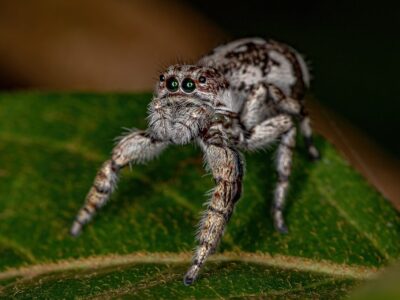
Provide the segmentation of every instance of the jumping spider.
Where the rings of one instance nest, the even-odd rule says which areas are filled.
[[[153,158],[159,154],[170,144],[186,144],[192,141],[196,141],[204,152],[205,161],[213,176],[216,186],[201,221],[198,236],[199,245],[195,252],[192,265],[184,277],[185,285],[192,284],[209,255],[214,252],[222,236],[224,229],[232,214],[235,204],[241,196],[243,172],[243,157],[239,151],[261,149],[279,139],[277,151],[276,168],[278,179],[273,199],[272,214],[275,227],[279,232],[286,233],[287,229],[282,213],[288,188],[288,179],[291,172],[292,154],[295,146],[296,128],[294,120],[300,121],[300,131],[304,137],[309,156],[313,159],[319,158],[319,154],[312,141],[312,132],[303,99],[310,77],[306,64],[300,54],[288,46],[271,40],[267,41],[259,38],[240,39],[218,47],[209,54],[201,58],[196,65],[172,65],[161,76],[155,88],[154,96],[148,108],[149,127],[146,131],[134,130],[122,138],[113,150],[111,158],[104,163],[96,176],[85,202],[71,228],[71,234],[75,236],[81,232],[82,226],[90,221],[97,210],[106,203],[116,185],[119,171],[131,162],[143,162]]]

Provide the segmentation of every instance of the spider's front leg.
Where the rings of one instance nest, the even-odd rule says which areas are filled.
[[[98,209],[104,205],[110,197],[116,186],[119,171],[124,167],[131,162],[142,162],[150,159],[158,155],[167,145],[166,143],[156,141],[150,137],[143,131],[135,130],[130,133],[121,139],[113,150],[111,158],[105,162],[103,164],[96,176],[93,184],[86,197],[85,203],[78,213],[70,231],[71,235],[76,236],[81,232],[83,226],[91,220]]]
[[[204,147],[206,163],[211,170],[216,186],[212,193],[212,197],[208,204],[207,210],[204,213],[200,225],[198,236],[199,245],[196,250],[193,259],[192,265],[184,277],[184,284],[188,285],[192,284],[209,255],[213,253],[217,247],[226,225],[230,218],[234,208],[235,203],[239,200],[241,194],[243,171],[243,163],[239,152],[235,149],[224,146],[213,145],[205,143]]]

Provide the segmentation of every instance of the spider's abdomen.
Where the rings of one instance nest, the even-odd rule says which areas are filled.
[[[199,63],[206,66],[211,66],[219,70],[225,77],[229,83],[232,91],[241,94],[245,94],[259,83],[272,84],[278,87],[288,96],[299,99],[303,97],[310,80],[309,72],[304,60],[299,53],[290,47],[284,44],[269,40],[269,41],[259,38],[249,38],[235,41],[215,48],[210,54],[203,57]]]

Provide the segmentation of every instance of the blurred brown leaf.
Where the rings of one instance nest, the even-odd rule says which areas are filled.
[[[0,80],[2,86],[23,87],[51,90],[55,89],[70,90],[122,91],[147,90],[152,87],[159,71],[165,66],[178,60],[194,61],[202,54],[206,52],[223,39],[225,35],[203,17],[185,6],[173,1],[122,1],[92,0],[80,1],[74,0],[4,1],[0,2]]]

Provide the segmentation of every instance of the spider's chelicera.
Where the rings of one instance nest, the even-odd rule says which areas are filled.
[[[148,108],[148,119],[149,125],[147,130],[133,130],[121,139],[113,150],[111,158],[105,162],[99,171],[87,196],[85,204],[79,212],[71,229],[71,235],[77,235],[82,231],[82,226],[90,221],[98,209],[106,203],[115,188],[119,171],[131,162],[143,162],[153,158],[159,154],[170,144],[185,144],[193,141],[199,144],[205,155],[206,164],[213,176],[216,184],[206,210],[202,218],[198,235],[199,245],[195,252],[192,265],[184,277],[184,284],[191,284],[196,278],[207,257],[214,252],[233,211],[235,204],[241,196],[243,172],[243,157],[241,151],[261,149],[278,140],[276,167],[278,178],[273,199],[272,214],[275,227],[279,232],[286,233],[287,229],[283,216],[283,209],[288,188],[288,180],[291,172],[292,154],[295,146],[296,128],[294,121],[298,119],[300,131],[304,138],[309,156],[313,159],[319,158],[319,154],[312,141],[312,134],[309,118],[305,110],[303,98],[309,83],[309,72],[303,59],[293,48],[274,41],[255,38],[234,41],[214,49],[210,54],[205,56],[195,65],[172,65],[161,75],[155,89],[154,96]]]

